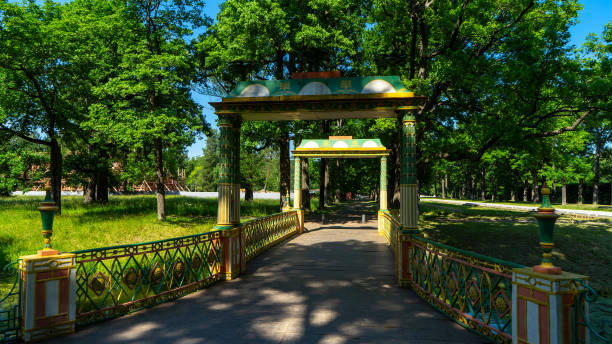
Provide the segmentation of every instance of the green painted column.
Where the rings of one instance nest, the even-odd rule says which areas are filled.
[[[217,224],[216,229],[226,229],[232,227],[231,219],[232,185],[234,172],[232,168],[233,163],[232,156],[232,149],[233,141],[232,128],[233,124],[230,115],[219,115],[218,123],[219,127],[219,173],[218,196],[218,201]]]
[[[299,157],[294,157],[294,208],[297,209],[302,209],[301,194],[301,158]]]
[[[232,170],[231,177],[231,189],[230,218],[230,222],[234,225],[240,225],[240,141],[241,119],[237,117],[232,118],[231,139],[232,140],[231,149]]]
[[[380,162],[380,195],[379,193],[380,201],[380,210],[387,210],[388,207],[387,202],[387,157],[383,156]]]
[[[416,163],[416,119],[414,110],[398,111],[398,115],[401,116],[402,122],[401,151],[400,197],[400,220],[402,225],[402,229],[412,230],[416,230],[418,226],[418,211]]]

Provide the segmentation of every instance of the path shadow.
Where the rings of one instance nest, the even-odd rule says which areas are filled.
[[[219,283],[208,289],[130,316],[80,329],[76,335],[60,338],[50,343],[207,343],[430,343],[483,343],[487,341],[467,331],[430,307],[409,290],[396,287],[391,252],[375,231],[341,227],[302,235],[259,256],[247,264],[247,273],[234,281]]]

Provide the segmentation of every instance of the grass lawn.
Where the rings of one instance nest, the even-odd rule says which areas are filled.
[[[443,205],[421,202],[420,227],[425,230],[426,237],[456,247],[529,266],[538,265],[541,260],[537,222],[531,213],[447,204]],[[568,217],[562,216],[556,223],[554,236],[555,248],[553,252],[554,264],[562,267],[564,271],[572,272],[590,276],[592,285],[601,292],[608,295],[612,294],[612,226],[610,220],[586,221],[569,221]]]
[[[552,202],[552,204],[555,208],[564,209],[584,210],[599,211],[603,211],[612,212],[612,205],[606,204],[600,204],[596,205],[590,204],[584,204],[580,205],[576,204],[572,204],[562,205],[559,203]],[[478,200],[472,200],[454,199],[446,198],[449,200],[466,202],[467,203],[471,202],[486,203],[496,204],[513,205],[519,206],[538,207],[541,203],[525,202],[520,201],[514,202],[495,201],[485,200],[486,201]],[[427,198],[422,198],[422,202],[423,201],[427,202]]]
[[[216,223],[217,199],[205,199],[180,196],[166,196],[167,222],[158,222],[156,215],[156,199],[154,195],[146,196],[112,196],[106,205],[82,205],[82,197],[63,197],[62,215],[55,217],[53,229],[52,246],[61,251],[72,251],[107,246],[152,241],[200,233],[211,230]],[[14,261],[21,255],[34,254],[43,247],[40,213],[37,209],[42,197],[10,197],[0,199],[0,269],[10,262]],[[241,203],[241,214],[244,220],[279,212],[278,200],[256,200]],[[0,297],[8,290],[12,278],[0,274]]]

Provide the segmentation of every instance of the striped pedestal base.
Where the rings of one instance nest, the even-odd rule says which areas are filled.
[[[400,219],[403,229],[417,229],[418,222],[418,218],[417,189],[416,184],[401,184],[400,187]]]
[[[26,342],[40,341],[51,337],[74,332],[76,315],[76,274],[75,270],[76,258],[74,254],[61,254],[48,256],[34,255],[21,257],[20,268],[22,279],[22,321],[21,325],[22,339]]]
[[[538,343],[557,344],[574,343],[577,337],[584,343],[589,343],[588,333],[583,326],[577,326],[574,308],[586,306],[574,304],[576,294],[582,292],[585,288],[576,280],[585,280],[589,277],[565,272],[560,275],[548,275],[534,272],[532,268],[513,269],[512,288],[512,331],[513,343],[527,343],[534,344]],[[583,313],[588,315],[588,309]]]
[[[220,229],[231,228],[232,226],[231,219],[232,221],[232,213],[231,209],[232,197],[232,192],[233,184],[225,183],[219,183],[218,188],[218,201],[217,224],[217,228]]]

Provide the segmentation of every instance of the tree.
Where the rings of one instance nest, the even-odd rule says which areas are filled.
[[[77,112],[73,105],[77,97],[75,86],[79,80],[73,80],[74,71],[69,63],[64,63],[61,37],[54,32],[53,25],[61,16],[62,10],[60,5],[46,1],[42,7],[33,2],[21,5],[2,0],[0,6],[0,82],[3,86],[0,90],[0,132],[18,137],[31,143],[48,147],[50,159],[50,175],[53,199],[61,210],[62,153],[60,143],[64,129],[70,126],[77,116]]]
[[[198,48],[200,65],[199,69],[205,91],[218,95],[225,95],[230,91],[237,81],[244,80],[276,78],[280,80],[285,79],[294,72],[343,69],[350,73],[355,62],[361,58],[360,38],[365,26],[366,1],[358,0],[347,1],[333,0],[318,1],[312,0],[307,1],[269,0],[264,1],[242,0],[229,0],[224,2],[218,15],[218,22],[199,38]],[[259,131],[259,136],[269,138],[265,141],[260,141],[263,146],[276,146],[280,151],[280,202],[283,207],[285,200],[283,196],[288,190],[290,181],[289,146],[291,125],[284,122],[279,124],[265,123],[258,124],[244,123],[242,129],[250,132]]]
[[[169,1],[162,0],[146,1],[135,0],[128,3],[132,23],[138,23],[137,30],[131,41],[125,41],[120,48],[123,53],[119,73],[98,90],[107,97],[110,102],[95,108],[96,118],[113,126],[116,140],[132,147],[151,147],[154,156],[158,220],[165,220],[165,180],[164,151],[169,147],[183,146],[192,142],[195,136],[201,132],[208,132],[208,126],[201,113],[201,107],[191,98],[191,86],[194,76],[191,51],[187,40],[193,33],[207,24],[207,18],[202,17],[203,1],[195,0]]]

